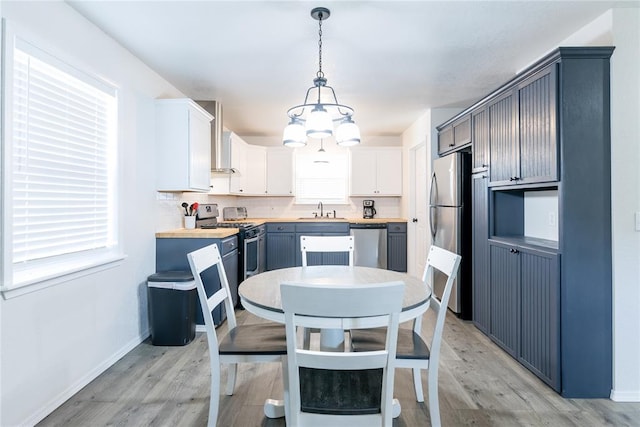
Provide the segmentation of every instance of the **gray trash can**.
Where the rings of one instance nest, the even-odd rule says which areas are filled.
[[[151,337],[152,344],[160,346],[177,346],[186,345],[195,338],[195,311],[197,299],[196,284],[190,271],[167,271],[156,273],[148,277],[147,283],[148,287],[148,296]]]

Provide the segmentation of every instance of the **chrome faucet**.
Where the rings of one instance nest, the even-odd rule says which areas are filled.
[[[323,203],[320,201],[318,204],[317,208],[320,209],[320,217],[323,217]]]

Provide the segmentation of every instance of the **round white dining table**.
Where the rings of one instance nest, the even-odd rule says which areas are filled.
[[[405,283],[405,288],[402,311],[399,317],[401,323],[418,317],[428,309],[431,295],[431,290],[419,279],[406,273],[369,267],[351,266],[308,266],[306,267],[295,267],[268,271],[248,278],[240,284],[238,292],[243,306],[247,311],[259,317],[281,323],[285,323],[280,294],[280,284],[285,282],[290,283],[321,284],[338,287],[345,285],[360,285],[364,286],[374,283],[401,281]],[[344,336],[343,331],[322,331],[321,346],[326,347],[332,347],[339,351],[340,342]],[[264,407],[265,415],[270,418],[278,418],[284,416],[284,401],[268,399]],[[394,398],[394,418],[400,414],[400,405]]]
[[[281,303],[280,292],[280,284],[284,282],[295,283],[321,284],[330,286],[355,285],[366,285],[374,283],[401,281],[405,283],[405,288],[402,311],[400,315],[400,322],[410,320],[422,314],[427,310],[431,292],[420,279],[405,273],[376,268],[355,266],[310,266],[306,267],[296,267],[274,270],[258,274],[248,278],[240,284],[238,292],[243,306],[246,310],[259,317],[284,324],[284,315]]]

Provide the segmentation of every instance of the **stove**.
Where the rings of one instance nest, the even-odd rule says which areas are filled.
[[[235,217],[225,217],[225,222],[218,222],[219,211],[217,204],[199,204],[196,220],[196,228],[206,229],[229,228],[238,228],[238,283],[240,283],[248,277],[265,271],[266,263],[266,230],[264,225],[260,225],[246,220],[246,208],[224,208],[225,213],[231,213],[229,216],[235,215]]]
[[[246,229],[256,227],[256,224],[251,222],[220,222],[213,224],[202,224],[199,228],[207,229],[224,228],[233,228]]]

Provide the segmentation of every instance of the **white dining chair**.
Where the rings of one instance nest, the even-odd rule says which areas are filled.
[[[300,243],[302,262],[302,266],[308,266],[308,255],[312,253],[348,253],[348,266],[354,266],[354,251],[355,245],[353,236],[308,236],[304,235],[300,237]],[[304,348],[310,348],[311,334],[313,332],[318,333],[318,329],[303,328]],[[325,334],[339,335],[341,330],[325,331]]]
[[[429,284],[433,276],[434,270],[438,270],[448,277],[440,301],[433,293],[430,299],[430,307],[436,315],[436,319],[431,340],[428,345],[422,337],[422,316],[417,317],[414,321],[412,329],[399,329],[398,338],[396,357],[396,368],[412,368],[415,393],[418,402],[424,402],[423,390],[421,379],[421,370],[428,370],[428,383],[429,409],[432,426],[441,426],[438,391],[438,368],[440,351],[447,307],[452,288],[461,260],[461,256],[436,246],[431,246],[422,279],[425,285],[433,289]],[[384,330],[379,328],[366,330],[351,330],[351,347],[354,352],[369,351],[382,348],[384,344]]]
[[[289,414],[291,426],[353,426],[392,425],[394,368],[398,326],[404,291],[404,283],[400,281],[367,285],[346,285],[337,287],[328,285],[289,283],[281,284],[281,299],[284,312],[287,337],[288,375]],[[367,328],[384,326],[386,336],[383,348],[364,352],[337,352],[318,350],[307,350],[300,347],[296,332],[296,326],[305,327],[336,328]],[[362,391],[371,393],[372,398],[368,399]],[[332,383],[330,379],[337,380],[338,384]]]
[[[211,383],[210,405],[208,426],[216,426],[219,403],[220,385],[220,363],[228,364],[228,372],[226,394],[232,396],[235,386],[238,363],[279,362],[283,364],[283,371],[286,371],[286,335],[284,325],[273,323],[245,324],[237,325],[232,299],[226,274],[220,253],[217,245],[213,244],[192,252],[187,255],[190,267],[196,284],[198,295],[204,318],[210,357]],[[226,312],[228,332],[220,341],[218,337],[211,312],[219,305],[223,305]],[[216,268],[221,285],[220,289],[208,297],[201,274],[210,268]]]
[[[354,266],[354,236],[308,236],[304,235],[300,237],[300,244],[302,259],[302,266],[308,266],[308,253],[330,253],[341,252],[348,253],[348,266]]]

